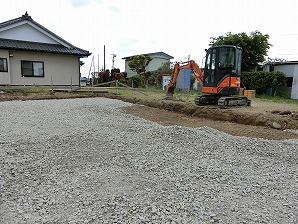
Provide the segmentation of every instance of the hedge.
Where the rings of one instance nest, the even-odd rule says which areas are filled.
[[[241,82],[242,86],[246,88],[246,89],[255,90],[258,92],[256,93],[262,94],[264,93],[266,89],[280,87],[285,87],[286,85],[286,75],[283,73],[279,71],[267,72],[262,71],[258,71],[256,72],[242,72],[241,77]]]

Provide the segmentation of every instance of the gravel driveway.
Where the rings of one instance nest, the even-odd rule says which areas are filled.
[[[0,102],[0,223],[172,223],[298,223],[298,140],[285,140],[281,141],[232,136],[210,128],[188,128],[177,126],[164,126],[122,113],[120,107],[132,105],[121,101],[102,98],[78,99]]]

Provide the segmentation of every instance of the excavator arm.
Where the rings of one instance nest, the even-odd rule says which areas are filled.
[[[203,82],[204,74],[194,60],[190,60],[188,61],[180,63],[182,64],[176,63],[174,66],[174,71],[171,79],[166,87],[166,94],[168,98],[173,98],[173,96],[175,88],[178,75],[181,70],[189,68],[191,69],[195,78],[201,86],[203,86]]]

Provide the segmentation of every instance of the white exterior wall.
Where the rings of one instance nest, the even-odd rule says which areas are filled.
[[[160,67],[161,67],[163,63],[167,62],[169,60],[158,58],[154,58],[149,64],[147,67],[148,71],[155,71]]]
[[[11,85],[16,86],[25,85],[32,85],[51,86],[52,84],[55,86],[80,86],[80,77],[79,58],[78,56],[70,55],[54,54],[35,52],[13,51],[13,57],[9,58],[10,63],[9,67],[11,80]],[[38,61],[44,62],[44,77],[22,77],[21,68],[21,60]]]
[[[13,29],[8,29],[1,32],[0,33],[0,38],[16,40],[28,41],[44,43],[57,44],[58,42],[48,36],[32,26],[27,23],[25,23],[16,27],[13,27]]]
[[[295,68],[298,65],[292,64],[289,64],[285,65],[275,65],[274,67],[274,71],[279,71],[284,73],[285,75],[286,73],[286,77],[293,77],[294,72]]]
[[[10,71],[11,73],[9,58],[9,52],[8,50],[4,50],[0,49],[0,58],[6,58],[7,60],[8,72],[0,72],[0,85],[9,85],[11,84],[11,80],[10,76],[11,78]]]
[[[127,72],[127,77],[131,77],[135,75],[137,75],[137,73],[129,69],[131,68],[128,66],[128,63],[131,61],[126,60],[125,63],[125,72]]]
[[[275,65],[274,70],[277,71],[284,72],[282,73],[286,74],[286,77],[293,77],[293,80],[291,92],[291,98],[294,99],[298,99],[298,64],[287,64],[285,65]]]

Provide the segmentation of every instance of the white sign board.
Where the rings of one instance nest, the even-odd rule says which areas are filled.
[[[163,76],[162,79],[162,85],[164,91],[167,84],[168,84],[171,78],[171,76]]]

